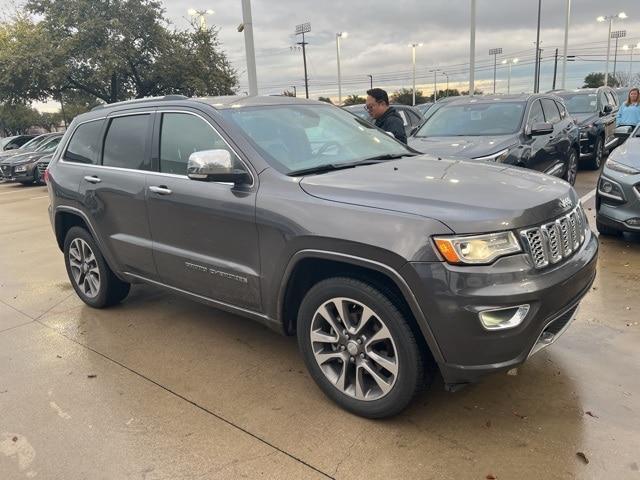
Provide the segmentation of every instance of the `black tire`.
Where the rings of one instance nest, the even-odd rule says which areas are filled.
[[[604,145],[604,141],[603,137],[599,136],[596,140],[594,147],[594,151],[592,157],[585,162],[585,166],[589,169],[596,170],[600,169],[603,160],[605,156]]]
[[[565,174],[562,178],[573,186],[576,182],[577,176],[579,158],[579,154],[576,150],[572,148],[569,153],[565,170]]]
[[[597,219],[596,220],[596,227],[598,231],[601,235],[610,236],[617,236],[615,237],[621,236],[623,232],[615,228],[609,226],[601,222]]]
[[[128,295],[130,288],[130,284],[117,278],[106,262],[91,234],[84,228],[75,226],[71,228],[66,235],[64,243],[64,252],[65,266],[71,283],[74,289],[82,301],[88,305],[95,308],[103,308],[111,306],[121,302]],[[72,244],[76,239],[85,242],[88,246],[95,259],[96,267],[99,273],[99,280],[95,295],[90,295],[82,289],[74,277],[72,271],[70,250]]]
[[[407,406],[420,388],[424,385],[424,359],[412,330],[401,310],[390,298],[377,289],[368,284],[356,279],[344,277],[335,277],[321,281],[309,290],[303,300],[298,314],[297,327],[298,343],[306,365],[312,377],[325,394],[343,408],[355,414],[369,418],[382,418],[397,414]],[[351,299],[368,307],[380,318],[389,332],[394,344],[397,372],[394,383],[387,393],[379,398],[369,400],[359,399],[338,388],[326,375],[316,360],[310,335],[316,312],[322,305],[334,298],[344,298]],[[348,360],[350,352],[344,352]],[[361,361],[356,357],[356,366]],[[370,362],[368,357],[361,362]]]

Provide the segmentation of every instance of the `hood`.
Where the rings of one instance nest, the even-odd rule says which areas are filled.
[[[589,113],[571,114],[571,116],[578,125],[580,126],[592,123],[598,119],[599,115],[595,112]]]
[[[16,165],[35,162],[41,158],[46,155],[51,154],[51,152],[31,152],[29,153],[25,153],[11,157],[7,158],[1,160],[0,163],[4,165]]]
[[[33,149],[13,149],[15,150],[3,151],[0,155],[0,161],[4,159],[12,157],[18,155],[22,155],[26,153],[29,153],[33,151]]]
[[[633,168],[640,169],[640,137],[629,137],[622,145],[613,150],[609,158],[612,160]]]
[[[408,142],[409,146],[421,152],[443,157],[457,157],[470,159],[490,155],[501,151],[517,142],[516,135],[503,135],[499,136],[460,136],[438,137],[409,137]]]
[[[460,160],[447,159],[441,160],[431,156],[424,155],[304,177],[299,184],[307,194],[326,200],[418,215],[434,219],[444,223],[456,233],[479,233],[520,228],[539,224],[558,216],[577,204],[578,198],[572,187],[563,180],[521,168]],[[571,198],[571,206],[560,208],[560,199]]]

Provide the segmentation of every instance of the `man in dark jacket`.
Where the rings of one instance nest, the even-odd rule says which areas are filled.
[[[393,134],[396,139],[406,144],[407,140],[403,119],[395,109],[389,105],[389,99],[386,91],[379,88],[375,88],[367,91],[366,108],[370,116],[375,119],[375,125],[385,131]]]

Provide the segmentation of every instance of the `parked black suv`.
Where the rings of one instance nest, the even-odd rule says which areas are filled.
[[[616,93],[611,87],[604,87],[566,91],[557,91],[553,93],[563,99],[570,114],[579,126],[580,132],[580,159],[589,169],[599,169],[607,150],[613,149],[618,143],[614,133],[616,125],[615,120],[616,114],[619,108],[618,97]]]
[[[577,174],[579,150],[578,128],[567,114],[561,100],[550,95],[520,95],[463,96],[455,97],[438,108],[408,140],[408,145],[419,151],[435,155],[488,161],[533,169],[564,179],[573,185]]]
[[[575,190],[566,182],[525,169],[419,155],[374,126],[341,109],[324,103],[286,97],[242,97],[194,99],[170,97],[111,104],[75,118],[47,170],[51,220],[73,288],[86,304],[100,309],[125,299],[132,283],[144,282],[256,320],[284,334],[296,335],[308,370],[323,391],[343,407],[362,416],[381,417],[400,412],[438,366],[449,389],[477,380],[484,374],[513,367],[555,340],[568,326],[595,276],[598,241],[590,230]]]

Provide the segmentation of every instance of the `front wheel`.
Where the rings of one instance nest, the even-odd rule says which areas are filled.
[[[578,164],[578,155],[575,149],[571,149],[568,156],[566,166],[564,178],[570,185],[574,186],[577,178]]]
[[[422,385],[424,364],[416,339],[405,317],[389,297],[367,283],[350,278],[337,277],[318,282],[304,297],[299,311],[297,327],[298,343],[308,370],[323,392],[343,408],[358,415],[370,418],[381,418],[397,414],[406,407]]]
[[[605,153],[604,152],[604,140],[602,137],[598,137],[595,144],[594,148],[594,152],[591,158],[587,162],[586,164],[589,169],[596,170],[600,169]]]

